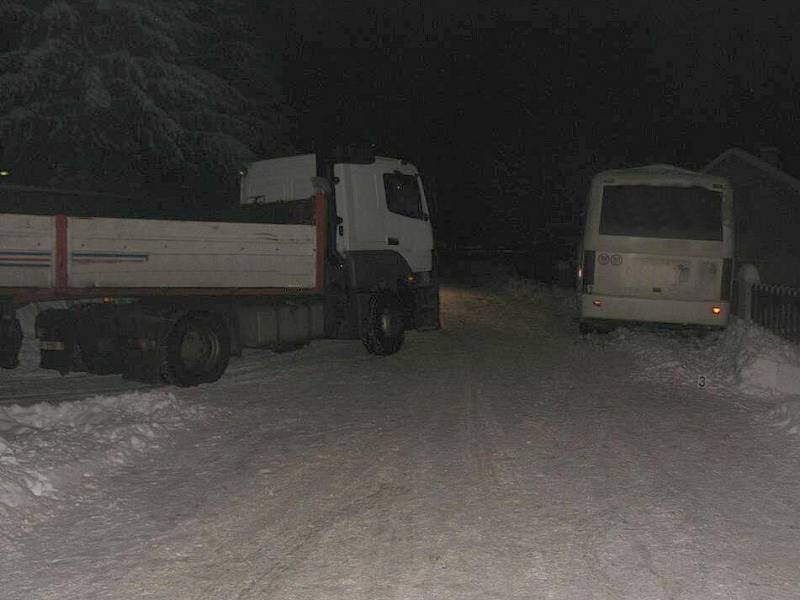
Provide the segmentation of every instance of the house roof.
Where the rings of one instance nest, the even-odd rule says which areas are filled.
[[[711,161],[703,168],[703,172],[709,173],[719,164],[730,158],[736,158],[766,173],[789,186],[800,194],[800,180],[793,177],[784,171],[761,159],[739,148],[734,147],[725,151]]]
[[[628,168],[607,170],[600,173],[595,177],[595,181],[603,181],[609,178],[619,178],[629,181],[646,181],[650,184],[656,184],[660,183],[667,184],[681,182],[685,185],[696,184],[705,185],[712,183],[727,185],[727,181],[723,177],[709,173],[694,171],[668,164],[653,164],[643,166]]]
[[[667,164],[659,163],[657,164],[653,164],[635,167],[616,169],[612,169],[602,172],[609,174],[633,174],[637,173],[644,174],[668,174],[691,175],[697,175],[697,172],[692,171],[683,168]]]

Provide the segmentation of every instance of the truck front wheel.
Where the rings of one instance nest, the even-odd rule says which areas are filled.
[[[388,355],[397,352],[400,348],[404,340],[405,320],[405,313],[399,300],[394,294],[384,293],[373,296],[370,300],[368,318],[361,336],[362,342],[369,352],[378,355]]]
[[[223,374],[227,368],[231,352],[231,344],[230,333],[225,323],[217,316],[205,313],[192,313],[178,321],[167,336],[163,349],[163,361],[161,371],[162,378],[165,382],[184,387],[217,381]]]

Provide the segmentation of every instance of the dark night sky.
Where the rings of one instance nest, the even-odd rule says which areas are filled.
[[[528,190],[526,202],[544,207],[563,202],[564,197],[581,193],[589,174],[598,168],[661,161],[697,168],[733,144],[754,151],[760,143],[779,146],[786,169],[797,172],[798,154],[793,143],[800,133],[796,100],[800,43],[793,34],[800,21],[800,9],[783,2],[749,2],[740,9],[722,1],[619,4],[578,2],[498,3],[489,8],[482,2],[334,2],[320,0],[272,5],[268,19],[272,35],[284,36],[286,51],[284,84],[297,113],[297,143],[305,151],[321,139],[371,141],[383,152],[407,156],[438,177],[445,207],[458,200],[483,211],[479,198],[498,193],[506,197]]]
[[[459,97],[476,93],[494,105],[498,92],[515,93],[495,86],[523,81],[529,85],[553,70],[574,81],[574,94],[588,93],[592,87],[603,86],[610,67],[623,69],[647,55],[647,73],[627,72],[629,88],[649,86],[663,94],[649,98],[649,125],[667,138],[667,145],[682,144],[692,148],[688,162],[705,161],[711,144],[727,143],[730,130],[738,130],[741,141],[754,143],[788,135],[786,125],[795,126],[794,99],[800,43],[793,36],[800,21],[800,8],[784,2],[748,2],[744,8],[731,9],[731,3],[712,0],[704,2],[632,3],[628,8],[612,8],[613,3],[560,2],[500,3],[488,9],[482,2],[375,2],[368,6],[355,2],[304,1],[282,10],[278,22],[296,56],[288,65],[290,83],[304,69],[303,91],[289,84],[302,109],[327,109],[324,101],[339,96],[348,110],[359,110],[366,121],[374,113],[404,107],[412,120],[427,130],[437,116],[404,96],[412,91],[443,104],[458,104]],[[526,97],[525,109],[488,115],[489,106],[480,102],[482,117],[497,123],[511,119],[548,120],[557,104],[571,103],[572,97]],[[624,119],[640,102],[634,93],[611,104],[595,105],[597,119]],[[316,73],[326,85],[321,105],[302,106],[303,93],[309,93],[308,70],[323,65],[330,77]],[[374,72],[355,90],[347,72],[356,62],[368,72],[370,66],[392,70],[400,81],[394,81],[386,72]],[[548,36],[562,40],[568,54],[587,53],[590,59],[581,64],[569,63],[569,56],[548,54]],[[712,142],[701,143],[693,128],[707,124],[719,133]],[[603,48],[603,32],[626,30],[629,38]],[[744,112],[761,102],[762,111]],[[415,81],[404,80],[401,74],[417,76]],[[771,115],[764,114],[767,107],[775,109]],[[590,140],[593,132],[583,131]]]

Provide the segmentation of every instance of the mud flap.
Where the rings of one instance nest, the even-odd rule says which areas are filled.
[[[7,312],[0,312],[0,368],[8,369],[12,369],[17,367],[19,363],[19,352],[21,348],[23,337],[21,326],[13,311]]]

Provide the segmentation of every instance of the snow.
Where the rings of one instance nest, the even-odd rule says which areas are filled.
[[[171,393],[160,391],[147,393],[136,392],[107,397],[95,396],[80,401],[57,404],[41,403],[25,406],[0,406],[0,515],[8,517],[14,513],[10,509],[23,509],[38,497],[58,499],[62,482],[74,483],[76,479],[125,464],[138,452],[160,448],[172,432],[197,415],[198,408],[181,405]]]
[[[800,525],[800,399],[764,374],[763,361],[796,366],[796,348],[751,325],[736,321],[728,331],[703,337],[627,327],[609,335],[578,336],[572,293],[514,280],[443,290],[443,331],[409,334],[402,352],[388,357],[369,356],[357,341],[318,341],[295,353],[247,352],[218,383],[189,389],[149,387],[132,390],[120,379],[35,372],[29,360],[23,370],[0,375],[0,598],[91,598],[442,598],[787,599],[799,597]]]
[[[777,426],[785,429],[794,434],[800,434],[800,399],[797,398],[780,402],[777,407],[772,410],[771,414]]]
[[[694,385],[721,393],[740,394],[777,403],[771,413],[782,427],[796,434],[800,420],[797,404],[800,400],[800,347],[787,341],[758,325],[734,317],[729,327],[720,332],[714,332],[702,337],[688,332],[623,328],[614,331],[610,337],[610,344],[630,351],[637,358],[638,376],[646,380],[665,382],[673,381],[688,385]],[[602,337],[594,336],[595,343],[603,344]]]

